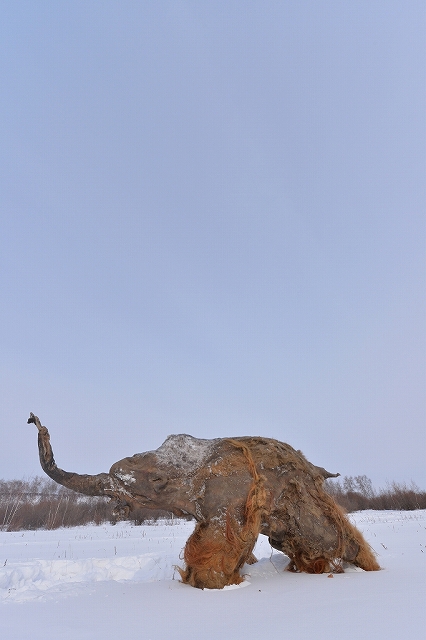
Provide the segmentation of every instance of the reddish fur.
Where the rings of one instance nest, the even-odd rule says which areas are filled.
[[[183,582],[198,588],[220,589],[227,585],[240,583],[243,579],[239,573],[240,568],[251,555],[256,539],[244,540],[236,533],[227,518],[225,527],[217,526],[210,523],[198,523],[194,532],[187,541],[184,554],[186,569],[179,569]]]

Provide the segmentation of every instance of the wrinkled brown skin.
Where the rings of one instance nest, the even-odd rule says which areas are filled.
[[[185,547],[184,557],[186,568],[180,570],[182,581],[198,588],[220,588],[243,581],[240,571],[244,564],[256,562],[252,552],[259,533],[268,536],[271,546],[290,556],[289,570],[313,573],[343,571],[342,562],[347,561],[367,570],[376,570],[380,568],[371,549],[361,534],[349,521],[340,508],[323,489],[324,478],[338,476],[308,462],[301,452],[284,443],[272,439],[257,437],[242,437],[227,439],[201,440],[185,434],[170,436],[157,450],[135,455],[115,463],[109,472],[92,476],[66,472],[58,468],[55,462],[47,428],[31,413],[28,422],[37,425],[40,462],[47,475],[60,484],[86,495],[107,496],[117,501],[117,512],[125,516],[135,507],[141,507],[168,510],[178,516],[191,515],[198,522]]]

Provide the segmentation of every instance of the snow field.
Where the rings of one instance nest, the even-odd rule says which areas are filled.
[[[344,574],[334,576],[295,574],[284,571],[288,561],[285,555],[272,551],[265,536],[260,536],[255,552],[259,563],[245,567],[246,580],[241,586],[219,591],[201,591],[181,584],[175,566],[182,564],[181,556],[184,545],[194,526],[194,522],[174,521],[138,527],[125,523],[48,531],[0,532],[0,635],[3,640],[39,639],[57,633],[63,640],[100,639],[136,637],[145,639],[188,638],[258,638],[263,636],[303,638],[424,638],[426,634],[426,511],[403,512],[370,511],[352,514],[351,518],[377,552],[383,571],[367,573],[348,566]]]

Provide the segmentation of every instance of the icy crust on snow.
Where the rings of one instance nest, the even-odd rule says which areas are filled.
[[[199,439],[187,434],[169,435],[164,443],[155,451],[153,452],[157,457],[160,463],[178,468],[188,472],[201,468],[212,454],[215,446],[221,439]]]

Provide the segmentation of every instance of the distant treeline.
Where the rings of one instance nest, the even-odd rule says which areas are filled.
[[[114,503],[105,498],[83,496],[58,484],[48,478],[36,477],[29,480],[0,480],[0,530],[9,531],[43,529],[55,529],[61,527],[81,526],[92,523],[99,525],[106,522],[115,523],[118,517],[113,515]],[[420,490],[413,482],[408,486],[404,484],[392,483],[385,489],[375,490],[369,478],[365,476],[345,477],[341,480],[326,480],[325,487],[329,494],[348,512],[370,509],[379,510],[403,510],[426,509],[426,492]],[[139,509],[130,512],[126,518],[137,525],[154,521],[160,518],[172,519],[173,515],[169,512],[149,509]]]
[[[84,496],[64,487],[47,478],[41,477],[36,477],[29,480],[0,480],[0,530],[9,531],[43,529],[55,529],[61,527],[81,526],[91,523],[99,525],[106,522],[115,523],[118,519],[113,513],[115,504],[107,498]],[[138,525],[148,521],[154,521],[160,518],[174,518],[170,512],[150,509],[136,509],[129,514],[128,519]]]
[[[386,488],[377,490],[373,488],[371,480],[367,476],[363,475],[361,476],[346,476],[341,480],[326,480],[325,487],[327,491],[347,512],[351,512],[371,509],[376,510],[404,510],[426,509],[426,491],[422,491],[414,482],[410,484],[393,482],[388,484]]]

